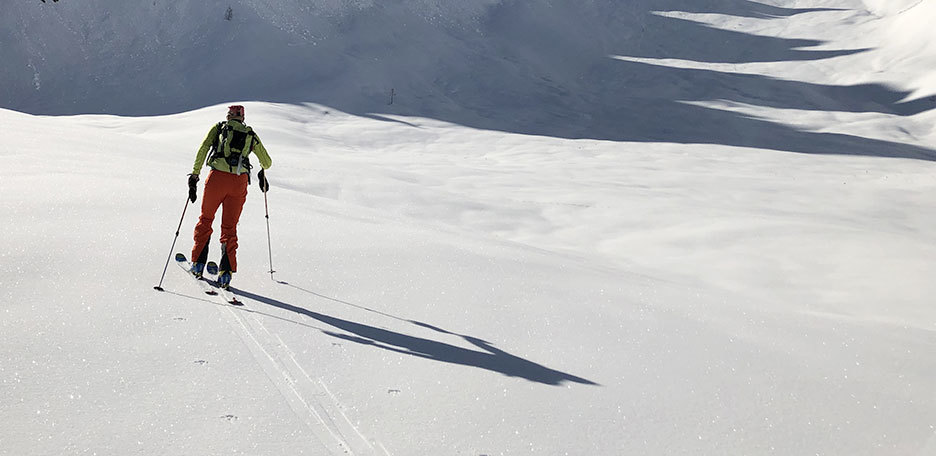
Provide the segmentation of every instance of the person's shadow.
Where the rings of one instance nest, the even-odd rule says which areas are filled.
[[[347,341],[395,352],[443,362],[479,368],[548,385],[559,385],[568,382],[599,386],[596,382],[549,368],[542,365],[508,353],[479,338],[453,333],[425,323],[391,317],[445,334],[458,336],[482,350],[472,350],[428,339],[413,336],[346,320],[316,312],[264,296],[231,287],[234,293],[245,298],[312,318],[345,332],[322,330],[326,334]],[[323,298],[368,310],[367,308],[328,297],[293,286],[293,287]]]

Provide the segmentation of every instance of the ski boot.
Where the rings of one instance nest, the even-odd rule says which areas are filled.
[[[191,267],[189,271],[192,275],[199,279],[203,277],[205,267],[205,263],[192,263]]]
[[[226,290],[229,289],[232,277],[232,273],[229,271],[220,271],[218,276],[217,283],[219,287]]]

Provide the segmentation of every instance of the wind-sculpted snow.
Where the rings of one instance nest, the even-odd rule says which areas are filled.
[[[859,131],[833,136],[703,105],[728,101],[772,108],[914,115],[936,107],[927,76],[900,77],[908,61],[931,59],[933,46],[907,45],[914,52],[878,51],[887,44],[873,39],[921,6],[874,19],[861,1],[850,0],[791,6],[742,0],[597,0],[503,1],[489,0],[325,0],[145,1],[96,0],[50,4],[20,3],[6,7],[0,30],[0,106],[36,114],[107,113],[125,115],[153,115],[178,112],[235,100],[324,104],[359,116],[369,113],[428,117],[477,128],[556,137],[733,145],[812,153],[877,155],[925,158],[933,156],[926,148],[866,137]],[[741,66],[763,65],[741,79],[729,67],[703,73],[674,66],[671,61]],[[882,58],[890,58],[885,72],[873,68]],[[926,33],[921,27],[904,27],[916,36]],[[776,77],[776,68],[796,69]]]
[[[267,201],[253,184],[238,228],[241,265],[233,283],[241,308],[208,295],[179,268],[172,267],[156,292],[174,230],[182,223],[176,251],[188,250],[198,211],[188,202],[186,181],[196,146],[225,110],[224,104],[171,116],[136,118],[100,115],[47,117],[0,110],[5,168],[0,195],[0,455],[125,454],[148,456],[220,454],[405,455],[555,454],[622,455],[820,454],[930,456],[936,449],[933,345],[934,243],[936,162],[874,157],[805,155],[711,145],[570,140],[478,130],[418,117],[349,115],[324,106],[246,102],[246,109],[273,156],[268,197],[272,243],[264,219]],[[786,112],[785,123],[822,121],[823,113]]]
[[[403,1],[26,0],[8,3],[0,17],[0,107],[0,123],[4,168],[0,191],[0,456],[93,454],[154,456],[234,454],[279,455],[786,455],[929,456],[936,454],[936,398],[933,394],[936,275],[936,162],[933,158],[934,41],[928,38],[936,0],[605,0]],[[209,295],[179,267],[162,274],[173,253],[189,250],[199,204],[187,200],[192,159],[207,130],[224,117],[229,99],[239,101],[273,157],[268,194],[252,184],[238,228],[240,266],[232,289],[243,307]]]

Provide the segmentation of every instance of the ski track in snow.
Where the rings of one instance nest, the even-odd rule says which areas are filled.
[[[258,454],[412,455],[798,455],[929,456],[936,454],[934,265],[936,104],[936,43],[928,20],[936,15],[936,0],[710,1],[611,0],[530,2],[405,0],[401,2],[232,0],[233,19],[203,0],[134,5],[124,0],[11,3],[0,18],[0,131],[7,142],[0,196],[0,456]],[[242,308],[200,293],[194,297],[170,291],[187,279],[173,270],[167,294],[152,293],[147,270],[160,268],[195,147],[229,102],[243,103],[272,154],[273,259],[302,286],[267,285],[261,196],[252,185],[240,228],[243,273]],[[246,51],[261,62],[232,73],[225,63]],[[180,232],[192,233],[191,211]]]
[[[391,455],[382,445],[367,438],[342,410],[342,406],[321,379],[313,379],[299,363],[285,342],[277,335],[273,333],[255,316],[243,315],[242,310],[227,305],[221,306],[220,311],[224,313],[229,323],[236,331],[263,370],[295,413],[321,441],[332,454],[349,454],[353,456],[368,456],[376,454],[378,446],[382,454]],[[334,442],[331,446],[327,442]]]
[[[222,313],[228,324],[248,349],[253,358],[301,422],[314,434],[329,453],[335,455],[368,456],[380,454],[387,456],[392,455],[382,444],[366,437],[342,410],[344,407],[321,379],[313,379],[296,359],[293,352],[279,335],[273,333],[255,316],[246,314],[254,312],[248,308],[231,305],[222,293],[208,296],[219,304],[218,311]],[[200,291],[212,290],[211,286],[201,281],[192,280]],[[178,263],[184,274],[188,275],[182,263]],[[242,302],[247,298],[239,297]]]

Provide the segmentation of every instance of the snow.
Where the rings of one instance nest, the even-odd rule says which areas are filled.
[[[646,455],[928,455],[936,453],[936,317],[933,275],[936,172],[933,123],[934,1],[496,1],[154,1],[66,1],[8,6],[0,22],[0,134],[4,139],[0,221],[0,456],[65,454]],[[199,205],[186,204],[186,178],[199,142],[232,102],[240,102],[272,155],[268,252],[264,197],[254,182],[239,227],[239,270],[232,283],[245,306],[238,309],[206,294],[172,263],[156,292],[168,254],[189,251]],[[223,64],[239,52],[258,59],[235,73]],[[169,250],[184,207],[178,243]]]

